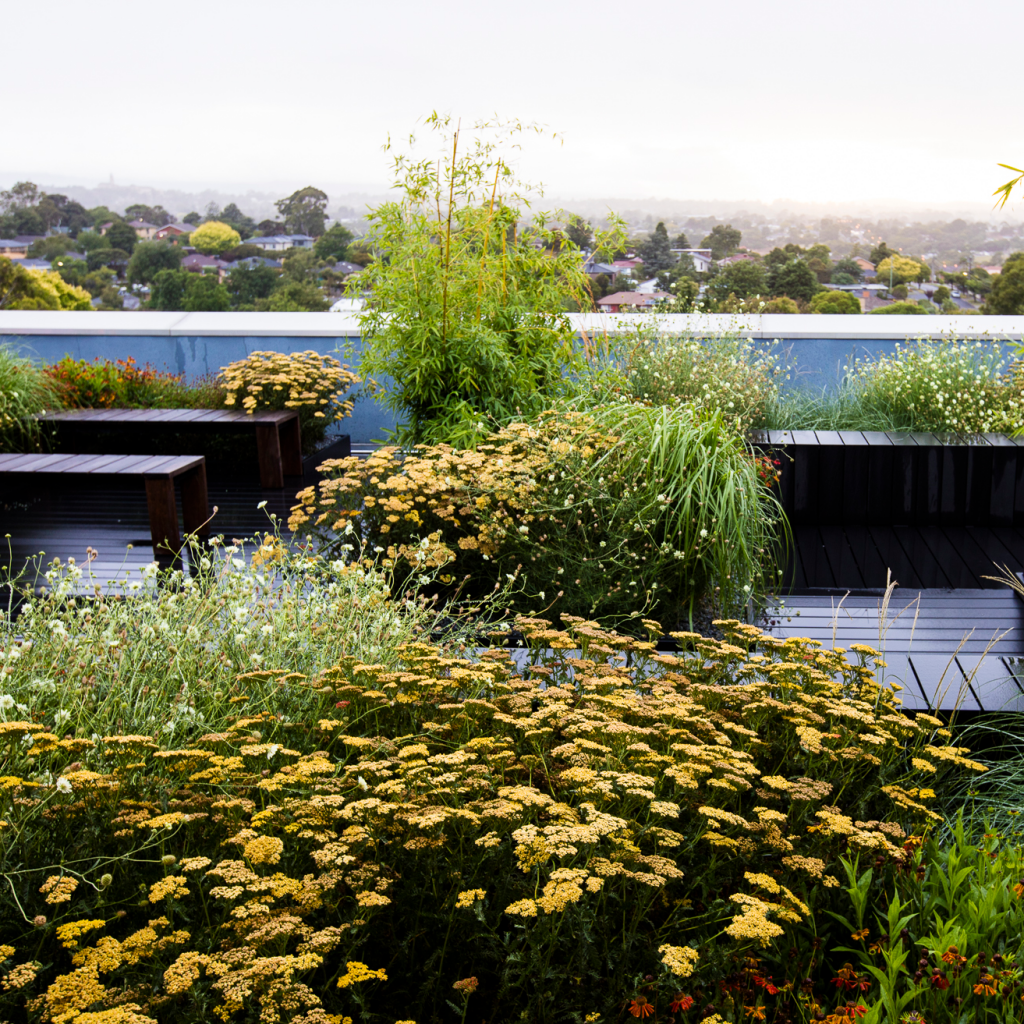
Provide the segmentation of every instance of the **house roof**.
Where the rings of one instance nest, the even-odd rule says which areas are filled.
[[[259,245],[265,243],[293,243],[307,241],[313,241],[313,237],[303,234],[294,234],[292,235],[279,235],[255,236],[245,240],[245,244],[254,244]]]
[[[140,218],[129,222],[128,223],[132,228],[139,229],[152,228],[156,230],[157,226]]]
[[[177,233],[182,233],[189,234],[196,229],[195,226],[184,223],[175,222],[163,226],[158,229],[158,233],[173,231]]]
[[[215,257],[196,253],[186,256],[182,261],[182,266],[187,269],[195,267],[227,267],[232,265]]]
[[[363,266],[347,261],[337,261],[333,268],[336,272],[344,274],[350,274],[362,272],[365,268]]]

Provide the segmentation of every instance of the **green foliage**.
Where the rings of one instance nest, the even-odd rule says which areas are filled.
[[[182,305],[183,310],[191,312],[207,311],[220,312],[229,310],[231,306],[231,298],[225,285],[220,283],[216,275],[194,274],[189,273]]]
[[[869,262],[875,265],[877,273],[878,265],[891,257],[899,255],[897,251],[891,248],[883,241],[877,245],[872,249],[868,258]]]
[[[313,252],[318,260],[342,261],[347,259],[348,247],[355,237],[351,231],[340,223],[336,223],[319,236],[313,246]]]
[[[251,237],[256,230],[256,222],[250,217],[243,213],[233,201],[220,212],[218,219],[227,224],[240,234],[242,238]]]
[[[901,301],[897,301],[870,311],[868,315],[924,315],[925,311],[915,303]]]
[[[672,246],[663,222],[659,222],[647,241],[640,246],[637,253],[638,258],[642,261],[645,274],[653,276],[672,267],[675,263],[675,258],[671,252]]]
[[[876,266],[876,279],[879,283],[888,284],[890,280],[890,267],[892,271],[891,279],[894,284],[904,284],[911,281],[925,281],[932,275],[930,269],[922,262],[898,254],[887,258]]]
[[[267,297],[255,299],[256,309],[262,311],[291,312],[318,311],[326,311],[330,305],[320,288],[313,281],[284,280]]]
[[[1018,315],[1024,312],[1024,259],[1013,259],[1013,256],[1024,255],[1015,253],[1005,262],[1001,272],[991,285],[991,291],[985,303],[984,311],[991,314]]]
[[[854,283],[860,281],[863,273],[861,268],[853,258],[847,257],[836,262],[833,273],[832,283]],[[836,280],[836,273],[849,275],[854,280],[847,282],[841,282]]]
[[[731,224],[723,225],[718,224],[713,226],[709,233],[701,242],[699,248],[711,249],[713,259],[718,260],[732,254],[739,248],[742,238],[742,232],[738,229],[733,228]]]
[[[183,253],[181,248],[162,241],[144,241],[137,245],[127,265],[128,280],[132,283],[151,284],[161,270],[169,269],[173,270],[180,267]]]
[[[29,270],[5,257],[0,257],[0,309],[21,310],[91,310],[89,294],[83,289],[68,283],[55,271]]]
[[[592,249],[594,244],[594,235],[592,227],[589,221],[576,214],[568,214],[565,223],[565,234],[569,241],[579,249],[588,251]]]
[[[576,248],[562,236],[561,245],[542,214],[523,224],[527,187],[519,183],[497,146],[527,128],[519,123],[479,127],[467,152],[463,135],[449,119],[433,115],[427,126],[440,135],[445,152],[441,160],[395,157],[395,186],[403,198],[372,208],[366,243],[378,256],[358,278],[357,290],[372,289],[373,301],[359,318],[366,349],[362,364],[366,373],[392,378],[384,401],[401,419],[398,437],[403,441],[445,441],[461,446],[472,442],[488,419],[504,422],[517,415],[534,413],[564,388],[564,372],[579,365],[574,328],[564,313],[570,309],[590,309],[590,291]]]
[[[304,234],[317,238],[325,233],[328,195],[310,185],[293,193],[288,197],[274,203],[284,223],[286,234]]]
[[[228,225],[218,221],[207,221],[199,226],[191,233],[189,243],[201,253],[208,255],[218,255],[239,245],[241,241],[239,233],[233,228]]]
[[[755,260],[745,260],[729,264],[708,284],[706,291],[709,298],[719,302],[732,295],[741,300],[761,296],[767,296],[768,288],[768,279],[764,268],[760,262]]]
[[[234,306],[245,305],[254,307],[257,301],[269,297],[279,282],[281,275],[279,270],[262,264],[251,266],[238,264],[228,272],[225,282]]]
[[[742,434],[765,426],[767,414],[778,398],[781,374],[778,354],[772,346],[766,347],[737,335],[721,334],[706,338],[682,337],[637,338],[624,344],[619,357],[629,394],[637,401],[672,407],[689,404],[701,409],[718,412]]]
[[[819,293],[812,298],[810,305],[811,313],[834,314],[861,314],[861,308],[859,300],[849,292],[834,290],[827,290]]]
[[[38,423],[30,417],[42,411],[59,407],[60,403],[55,391],[42,369],[30,359],[20,355],[8,344],[0,344],[0,453],[39,451],[44,438]]]
[[[113,223],[104,236],[111,248],[121,250],[130,256],[139,240],[136,231],[123,221],[118,220]]]
[[[799,258],[790,258],[783,262],[771,262],[768,271],[768,290],[772,296],[785,296],[798,301],[809,302],[820,289],[817,277],[805,261]]]

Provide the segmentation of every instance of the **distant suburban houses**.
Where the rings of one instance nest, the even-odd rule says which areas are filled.
[[[245,244],[251,244],[262,248],[266,251],[283,252],[293,248],[299,248],[312,249],[315,240],[310,236],[303,234],[295,234],[293,235],[275,235],[251,237],[245,240]]]

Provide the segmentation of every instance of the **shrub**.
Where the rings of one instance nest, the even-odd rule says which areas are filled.
[[[1007,367],[1001,344],[945,339],[937,341],[922,339],[911,345],[897,345],[895,355],[857,361],[852,368],[850,384],[859,403],[862,416],[882,418],[896,429],[949,432],[970,435],[991,432],[1015,432],[1024,428],[1024,376],[1019,362]]]
[[[812,298],[810,305],[811,313],[832,314],[861,314],[861,308],[859,300],[849,292],[834,290],[827,290],[819,293]]]
[[[630,392],[636,400],[662,405],[693,404],[701,408],[720,411],[724,418],[743,433],[764,426],[767,410],[777,397],[781,372],[775,347],[764,348],[752,340],[733,335],[719,335],[703,339],[691,337],[661,338],[639,338],[627,346],[621,357]]]
[[[211,380],[200,380],[191,385],[186,384],[183,376],[155,370],[151,365],[139,366],[133,357],[113,362],[97,358],[91,363],[66,356],[60,361],[44,368],[64,407],[73,408],[217,408],[224,403],[224,391]]]
[[[38,423],[32,419],[33,415],[61,404],[49,378],[31,359],[18,355],[9,344],[0,344],[0,452],[38,451],[43,437]]]
[[[868,315],[925,315],[925,311],[915,303],[897,301],[870,311]]]
[[[91,310],[90,295],[83,289],[67,283],[56,271],[28,270],[5,257],[0,257],[0,309],[19,310]]]
[[[282,556],[271,538],[257,566],[235,550],[195,582],[175,576],[149,599],[77,601],[65,567],[51,569],[52,595],[30,600],[16,631],[5,623],[1,738],[5,745],[0,943],[6,1016],[109,1022],[274,1020],[323,1024],[345,1015],[359,1019],[537,1021],[617,1019],[696,1007],[742,1019],[799,1020],[846,1003],[850,909],[841,858],[872,860],[876,890],[887,890],[919,865],[920,838],[937,817],[927,806],[953,773],[974,767],[935,718],[903,716],[892,693],[875,683],[871,649],[858,646],[855,658],[725,621],[723,641],[678,634],[690,653],[666,654],[578,619],[563,633],[541,618],[518,621],[533,650],[520,670],[501,649],[473,659],[409,635],[430,616],[387,595],[387,582],[370,570]],[[883,951],[902,950],[898,927]],[[1005,893],[983,905],[1005,907]]]
[[[361,381],[348,367],[332,357],[310,351],[288,354],[264,351],[253,352],[248,358],[230,364],[221,370],[220,379],[226,389],[225,406],[239,406],[247,413],[266,410],[296,409],[299,413],[304,450],[313,450],[324,437],[330,423],[350,415],[359,395],[351,390]]]
[[[395,448],[382,448],[366,459],[331,460],[320,467],[326,479],[300,493],[289,526],[330,546],[351,523],[366,542],[387,551],[388,558],[411,573],[422,565],[450,567],[449,583],[467,576],[472,593],[487,594],[496,581],[522,576],[526,588],[514,604],[525,611],[548,605],[561,614],[632,618],[642,609],[673,624],[708,606],[732,609],[763,586],[765,574],[773,570],[781,518],[778,505],[760,481],[757,465],[741,439],[715,411],[699,412],[689,407],[648,408],[623,402],[582,412],[550,412],[533,421],[503,427],[474,450],[460,451],[447,446],[424,447],[405,457]]]
[[[393,382],[383,401],[399,415],[398,441],[471,445],[484,430],[477,425],[493,418],[501,422],[537,413],[564,390],[565,373],[580,366],[575,329],[565,314],[569,309],[591,309],[590,289],[577,248],[539,214],[524,223],[530,188],[518,180],[496,146],[526,129],[519,123],[502,126],[497,143],[482,125],[468,153],[450,119],[433,116],[427,123],[443,134],[447,156],[414,161],[402,156],[395,160],[396,182],[402,199],[370,209],[367,235],[359,242],[377,256],[351,286],[359,294],[372,289],[373,301],[359,317],[366,346],[361,368],[369,375],[387,375]]]

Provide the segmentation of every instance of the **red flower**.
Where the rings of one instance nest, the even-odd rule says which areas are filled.
[[[640,996],[630,1002],[629,1013],[638,1018],[644,1018],[653,1015],[654,1011],[654,1007],[644,996]]]
[[[680,992],[676,994],[675,998],[670,1004],[670,1009],[672,1012],[687,1011],[694,1005],[695,1001],[693,997]]]

